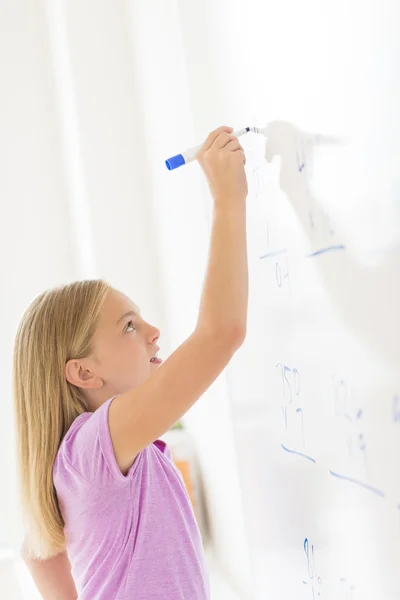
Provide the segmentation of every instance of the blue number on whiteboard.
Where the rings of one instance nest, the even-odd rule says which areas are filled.
[[[289,266],[286,252],[282,259],[277,259],[276,262],[275,269],[276,281],[279,288],[283,288],[282,287],[286,280],[290,289],[290,285]]]
[[[305,440],[304,425],[304,421],[303,412],[302,408],[297,408],[296,410],[296,414],[300,417],[301,421],[301,425],[302,439],[303,447],[305,447]]]
[[[281,363],[277,363],[276,368],[280,367],[281,371],[282,384],[283,388],[283,396],[285,400],[288,399],[290,405],[292,404],[293,398],[293,393],[298,397],[300,393],[300,376],[298,370],[295,368],[292,369],[285,365]]]
[[[307,561],[308,576],[308,580],[303,580],[303,584],[310,585],[313,600],[322,599],[321,589],[322,583],[321,577],[317,573],[315,557],[315,549],[313,544],[310,545],[308,538],[305,538],[303,545],[304,551],[306,555]]]
[[[350,415],[350,411],[348,395],[348,389],[345,381],[341,378],[335,376],[333,377],[334,395],[334,411],[336,416],[342,416],[351,422],[353,421]]]
[[[295,368],[291,368],[281,363],[277,363],[275,368],[280,368],[282,387],[283,404],[281,406],[281,410],[289,445],[281,444],[282,448],[287,452],[301,457],[315,463],[315,459],[305,453],[306,441],[303,408],[297,404],[297,399],[300,394],[301,384],[299,371]]]
[[[303,147],[297,147],[296,150],[296,155],[297,165],[299,173],[301,174],[305,167],[306,162],[305,159],[305,153]]]
[[[366,441],[364,433],[360,429],[360,424],[362,424],[363,410],[359,408],[355,410],[352,405],[349,390],[345,381],[341,378],[333,376],[334,398],[334,412],[336,417],[343,418],[352,425],[350,432],[346,437],[345,442],[349,452],[352,456],[360,450],[363,454],[363,459],[365,470],[367,469],[366,451],[367,447]]]

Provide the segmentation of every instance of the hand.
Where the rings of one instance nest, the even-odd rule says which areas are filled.
[[[209,186],[215,202],[216,206],[222,204],[228,208],[239,202],[243,203],[246,199],[248,191],[247,180],[244,167],[246,160],[243,149],[237,137],[232,135],[233,128],[223,126],[210,133],[197,156],[197,159],[201,166],[207,178]]]

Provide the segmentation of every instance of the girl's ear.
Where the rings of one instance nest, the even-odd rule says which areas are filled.
[[[97,389],[102,388],[104,383],[102,379],[94,374],[93,372],[83,366],[80,360],[76,359],[71,359],[66,363],[65,370],[65,376],[67,381],[77,387],[84,389]]]

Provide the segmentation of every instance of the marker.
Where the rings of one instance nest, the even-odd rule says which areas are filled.
[[[166,160],[165,163],[169,171],[177,168],[195,160],[198,153],[204,145],[202,144],[188,149],[184,152],[180,154],[174,156]],[[252,127],[248,127],[232,132],[233,136],[239,137],[249,132],[258,133],[264,133],[264,130],[262,128]]]

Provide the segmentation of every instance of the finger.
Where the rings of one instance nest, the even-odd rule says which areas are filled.
[[[226,132],[221,132],[215,140],[211,147],[214,149],[220,149],[224,148],[227,144],[233,141],[237,140],[237,137],[230,134]]]
[[[230,151],[234,151],[241,150],[242,148],[237,138],[233,138],[226,144],[225,148]]]
[[[235,150],[234,151],[235,155],[237,153],[240,157],[243,162],[244,166],[246,163],[246,157],[244,151],[242,147],[239,148]]]
[[[224,132],[228,134],[232,132],[233,128],[225,126],[222,126],[215,130],[210,133],[205,141],[203,145],[203,149],[201,150],[205,151],[209,149],[213,144],[220,134]]]

